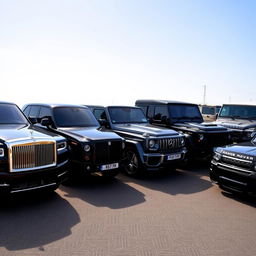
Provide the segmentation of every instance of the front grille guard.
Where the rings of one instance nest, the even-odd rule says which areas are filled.
[[[6,142],[8,149],[9,167],[9,171],[12,172],[19,172],[36,170],[56,166],[57,162],[57,155],[56,142],[55,140],[47,139],[49,140],[41,139],[36,139],[32,140],[20,140],[16,141]],[[17,147],[31,147],[36,147],[41,145],[52,145],[53,147],[53,151],[52,149],[53,155],[53,159],[51,163],[44,164],[43,159],[40,159],[40,163],[37,163],[40,165],[34,166],[36,163],[36,159],[31,159],[36,156],[32,156],[33,152],[30,152],[30,154],[24,155],[21,157],[20,162],[19,164],[15,163],[14,159],[13,158],[15,153],[14,152],[14,148]],[[39,152],[37,152],[37,154],[42,154]],[[27,165],[26,167],[26,163],[27,161]],[[49,154],[48,156],[45,157],[49,157]]]

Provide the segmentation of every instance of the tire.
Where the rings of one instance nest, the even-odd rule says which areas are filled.
[[[125,173],[129,176],[133,176],[134,177],[139,176],[140,173],[141,175],[141,170],[142,168],[140,159],[137,153],[134,149],[130,148],[127,148],[125,151],[125,164],[124,169]]]

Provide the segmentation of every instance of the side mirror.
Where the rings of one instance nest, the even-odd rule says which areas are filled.
[[[36,124],[38,121],[36,117],[28,117],[29,121],[33,124]]]
[[[109,122],[105,119],[100,119],[98,120],[101,126],[107,127],[109,124]]]
[[[41,120],[41,125],[44,126],[48,127],[48,126],[52,125],[53,122],[52,121],[50,117],[43,117]]]
[[[161,123],[165,123],[163,124],[167,123],[167,116],[162,116],[161,119]]]

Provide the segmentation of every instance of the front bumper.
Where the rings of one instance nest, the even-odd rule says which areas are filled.
[[[67,160],[55,166],[50,168],[45,168],[38,170],[18,172],[13,173],[7,172],[0,172],[0,193],[15,193],[36,190],[40,190],[49,188],[57,188],[61,183],[67,179],[68,175],[68,160]]]
[[[249,173],[232,170],[224,166],[218,165],[219,164],[213,161],[212,161],[209,174],[211,181],[215,184],[220,185],[218,186],[224,190],[231,191],[233,191],[243,193],[256,194],[256,172],[247,172]]]
[[[142,163],[145,168],[149,170],[157,170],[160,168],[174,165],[181,162],[185,160],[186,155],[187,151],[188,150],[184,149],[183,150],[173,153],[165,154],[167,153],[143,153],[142,160],[143,158]],[[180,157],[177,159],[175,159],[175,155],[179,155]]]

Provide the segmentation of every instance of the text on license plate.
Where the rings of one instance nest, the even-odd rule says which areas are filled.
[[[102,165],[100,166],[100,170],[103,171],[113,169],[115,169],[119,167],[119,163],[111,163],[113,164]]]
[[[172,154],[167,156],[167,160],[173,160],[180,159],[181,158],[181,154]]]

